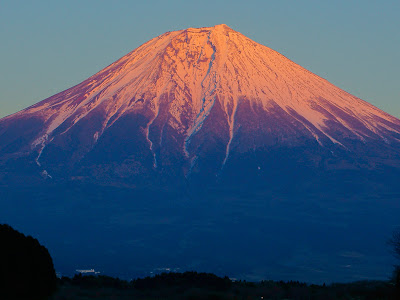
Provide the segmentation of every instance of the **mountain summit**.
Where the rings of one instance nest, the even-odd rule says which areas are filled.
[[[0,120],[0,164],[3,170],[0,175],[4,179],[27,174],[55,180],[90,180],[135,183],[169,177],[185,181],[200,177],[213,181],[219,178],[235,178],[240,180],[244,172],[251,178],[265,179],[298,167],[313,170],[368,170],[386,167],[400,167],[400,120],[357,98],[298,65],[272,49],[257,43],[223,24],[213,27],[193,28],[165,33],[149,41],[81,83],[21,111]]]

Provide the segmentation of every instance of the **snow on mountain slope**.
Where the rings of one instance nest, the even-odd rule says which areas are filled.
[[[314,141],[322,148],[339,147],[345,151],[354,152],[353,143],[385,145],[396,153],[400,138],[400,121],[366,102],[351,95],[298,65],[277,52],[251,40],[223,24],[212,27],[167,32],[149,41],[83,82],[17,113],[0,120],[0,137],[4,138],[0,146],[0,157],[32,155],[38,167],[42,167],[41,162],[46,156],[46,165],[73,165],[80,163],[93,164],[92,153],[108,152],[104,141],[119,143],[132,138],[135,145],[127,143],[125,156],[120,161],[132,160],[146,169],[164,169],[175,164],[184,169],[186,176],[191,173],[199,158],[211,155],[215,160],[211,172],[217,173],[229,162],[232,151],[243,152],[279,144],[293,146]],[[35,121],[35,132],[17,131],[17,127],[28,120]],[[57,158],[56,151],[65,151],[63,158]],[[122,153],[116,147],[110,146],[111,152]],[[134,172],[144,172],[140,167]],[[23,141],[15,141],[22,135]],[[127,127],[131,128],[131,137]],[[53,150],[47,148],[53,144]],[[103,137],[107,132],[110,137]]]

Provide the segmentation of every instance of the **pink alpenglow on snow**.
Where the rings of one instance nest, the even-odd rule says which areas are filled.
[[[84,173],[90,169],[91,176],[102,176],[112,168],[114,175],[124,178],[143,173],[156,172],[166,172],[170,168],[178,168],[187,177],[207,165],[208,172],[219,175],[230,161],[233,152],[237,155],[278,145],[289,147],[300,147],[310,144],[333,152],[338,149],[349,152],[355,152],[363,145],[374,144],[375,149],[377,144],[395,153],[400,142],[400,121],[370,104],[344,91],[300,66],[272,49],[257,43],[222,23],[213,27],[193,28],[165,33],[149,41],[81,83],[21,111],[0,120],[0,133],[3,137],[0,143],[0,154],[9,149],[2,159],[29,157],[41,172],[60,174],[61,166],[66,167],[69,175]],[[16,143],[16,136],[24,136],[24,142]],[[120,150],[114,143],[118,143],[126,149]]]

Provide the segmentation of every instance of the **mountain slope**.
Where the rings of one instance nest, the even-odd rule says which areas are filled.
[[[273,164],[275,169],[286,164],[289,170],[297,165],[320,169],[372,169],[384,166],[399,167],[400,139],[400,121],[366,102],[351,95],[298,65],[271,49],[255,42],[224,25],[209,28],[189,29],[166,33],[149,41],[83,82],[17,113],[0,120],[0,164],[4,165],[3,179],[15,174],[29,173],[55,179],[88,179],[137,182],[165,178],[184,180],[198,176],[212,180],[236,173],[239,178],[243,166],[251,176],[271,176],[267,171]]]

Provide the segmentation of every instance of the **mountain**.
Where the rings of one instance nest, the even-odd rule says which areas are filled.
[[[338,282],[367,279],[387,279],[394,263],[387,249],[386,238],[398,223],[400,208],[400,120],[351,95],[310,72],[271,49],[255,42],[224,25],[168,32],[151,40],[78,85],[0,120],[0,219],[31,235],[40,237],[51,252],[58,272],[70,275],[77,269],[94,269],[107,274],[129,279],[167,270],[197,270],[254,281],[263,279],[296,280],[311,282]]]
[[[303,68],[277,52],[252,40],[223,24],[212,27],[167,32],[149,41],[83,82],[21,111],[0,120],[0,153],[1,177],[3,181],[51,179],[55,181],[71,180],[139,184],[145,182],[216,182],[228,182],[243,181],[243,171],[249,181],[285,176],[297,169],[318,170],[324,172],[331,170],[369,170],[400,166],[400,120],[353,96]]]

